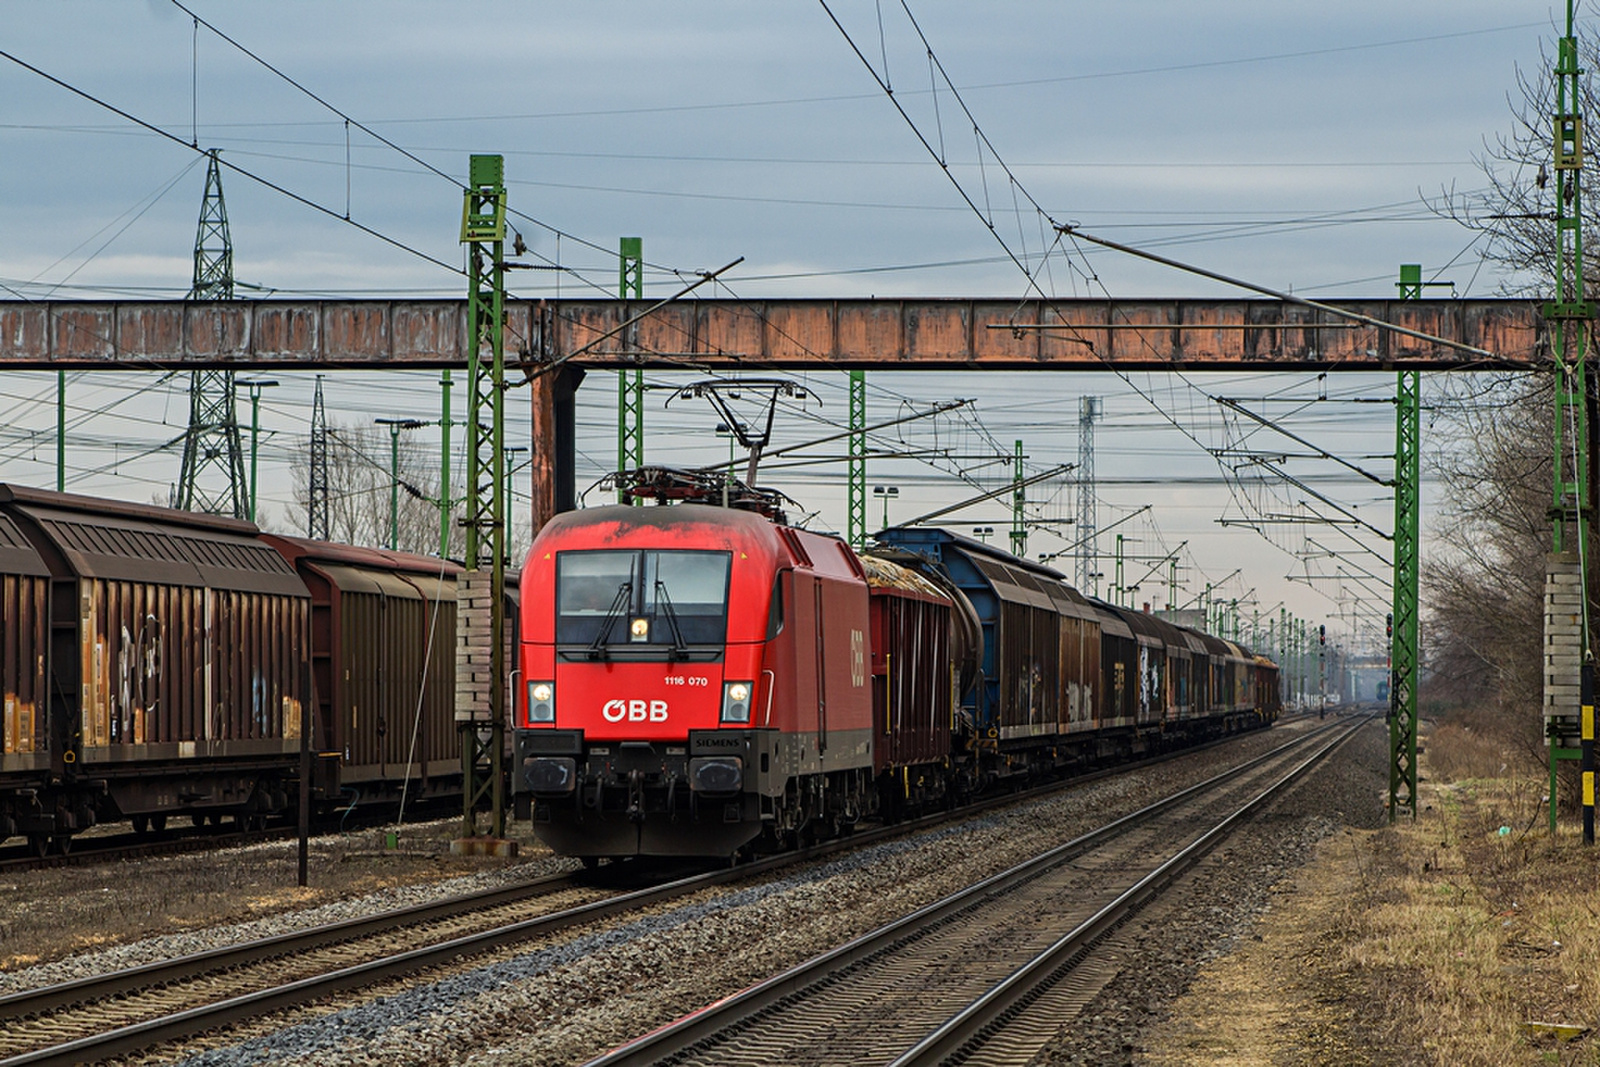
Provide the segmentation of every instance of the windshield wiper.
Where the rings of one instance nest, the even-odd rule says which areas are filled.
[[[655,589],[664,611],[673,635],[674,645],[668,660],[687,659],[689,652],[681,632],[676,613],[665,583],[658,578],[655,583]]]
[[[606,647],[611,630],[631,599],[632,583],[625,580],[621,584],[594,640],[588,648],[589,659],[603,659],[608,658],[609,653]]]

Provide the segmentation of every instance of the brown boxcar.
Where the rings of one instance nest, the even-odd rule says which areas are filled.
[[[36,551],[9,518],[0,514],[0,684],[3,688],[3,705],[0,709],[0,841],[17,831],[19,815],[36,810],[37,784],[49,772],[51,752],[45,728],[45,668],[48,639],[50,572]]]
[[[340,781],[363,801],[404,795],[414,797],[460,790],[460,760],[455,718],[457,580],[463,569],[449,560],[265,534],[261,537],[293,565],[312,596],[312,653],[317,705],[316,744],[342,758]]]
[[[1176,629],[1153,615],[1125,607],[1118,612],[1135,636],[1136,646],[1134,672],[1136,690],[1135,703],[1137,721],[1140,726],[1159,724],[1168,717],[1168,649],[1177,635]]]
[[[309,597],[283,557],[257,540],[251,523],[158,508],[0,485],[0,513],[11,519],[51,572],[49,664],[52,772],[60,778],[59,802],[23,830],[62,839],[106,814],[164,818],[168,814],[253,816],[283,809],[288,801],[284,781],[299,746],[300,691],[308,657]]]
[[[879,775],[894,774],[903,799],[910,799],[916,784],[910,769],[920,766],[944,764],[950,756],[958,659],[952,648],[953,628],[952,601],[929,580],[888,560],[861,556],[869,590],[869,640],[873,711],[874,769]]]

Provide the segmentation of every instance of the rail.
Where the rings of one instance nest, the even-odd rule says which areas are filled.
[[[594,922],[715,887],[758,877],[800,862],[814,860],[1085,784],[1094,780],[1195,753],[1207,744],[1013,793],[989,797],[954,810],[868,830],[744,864],[675,879],[570,908],[381,957],[311,977],[250,992],[0,1059],[0,1067],[28,1064],[72,1064],[130,1054],[159,1044],[184,1040],[201,1032],[244,1022],[328,996],[514,944],[548,936],[578,924]],[[74,1005],[101,1003],[137,992],[238,968],[247,963],[284,957],[515,901],[519,894],[530,897],[556,891],[557,880],[544,880],[402,909],[53,986],[0,997],[0,1032],[8,1021],[70,1011]]]
[[[1058,846],[847,943],[590,1061],[585,1067],[634,1067],[671,1061],[688,1062],[697,1047],[737,1028],[757,1015],[776,1008],[799,991],[827,981],[842,972],[858,966],[991,897],[1006,892],[1154,818],[1340,728],[1341,724],[1331,723],[1308,734]],[[1231,827],[1240,816],[1237,812],[1221,825]],[[1332,744],[1319,751],[1314,760],[1332,748]],[[1206,835],[1213,845],[1218,838]]]

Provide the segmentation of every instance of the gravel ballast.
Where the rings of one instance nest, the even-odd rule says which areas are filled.
[[[748,885],[711,891],[526,948],[466,962],[429,981],[371,991],[365,1003],[350,1002],[318,1017],[303,1011],[285,1028],[242,1031],[195,1046],[192,1064],[318,1062],[319,1067],[353,1064],[511,1063],[552,1064],[578,1062],[771,975],[898,916],[1212,774],[1225,751],[1231,763],[1284,743],[1301,725],[1284,724],[1219,749],[1075,788],[1063,794],[861,850]],[[1386,752],[1380,728],[1370,726],[1311,781],[1277,803],[1273,813],[1228,844],[1188,879],[1195,892],[1140,919],[1151,932],[1137,957],[1045,1051],[1041,1063],[1134,1063],[1142,1030],[1186,984],[1199,962],[1226,949],[1267,902],[1269,885],[1309,855],[1316,842],[1343,825],[1369,825],[1380,819]],[[546,872],[565,862],[545,854],[529,863],[365,895],[254,920],[161,937],[2,975],[3,988],[19,988],[247,939]]]
[[[1114,1067],[1139,1063],[1146,1031],[1166,1018],[1170,1008],[1207,961],[1229,953],[1240,938],[1247,937],[1261,914],[1271,906],[1293,906],[1292,898],[1275,898],[1274,891],[1296,870],[1311,859],[1321,841],[1348,829],[1369,830],[1386,823],[1388,744],[1382,721],[1364,727],[1309,780],[1282,797],[1265,816],[1253,822],[1186,879],[1181,891],[1142,914],[1129,930],[1130,962],[1077,1018],[1064,1024],[1056,1040],[1033,1062],[1041,1067]]]

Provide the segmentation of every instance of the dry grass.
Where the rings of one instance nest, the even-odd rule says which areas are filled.
[[[1425,772],[1436,780],[1453,782],[1473,779],[1526,778],[1537,780],[1544,767],[1543,741],[1538,732],[1538,717],[1531,714],[1509,718],[1502,713],[1458,708],[1433,726],[1426,737]]]
[[[1569,832],[1552,839],[1542,830],[1543,790],[1523,778],[1506,778],[1424,788],[1427,808],[1416,823],[1374,834],[1363,856],[1358,889],[1346,907],[1345,963],[1361,976],[1372,1006],[1369,1016],[1389,1040],[1425,1051],[1424,1062],[1466,1065],[1517,1063],[1600,1063],[1592,1037],[1566,1047],[1526,1034],[1522,1025],[1529,1022],[1563,1022],[1594,1026],[1600,1006],[1600,863]]]
[[[1600,1037],[1593,1032],[1572,1042],[1526,1031],[1526,1022],[1569,1023],[1600,1029],[1600,849],[1583,847],[1572,818],[1553,839],[1546,830],[1543,767],[1513,758],[1484,731],[1460,724],[1429,736],[1423,758],[1420,818],[1368,834],[1352,832],[1327,842],[1317,860],[1280,888],[1254,942],[1204,973],[1145,1062],[1257,1064],[1415,1064],[1486,1067],[1529,1064],[1600,1065]]]

